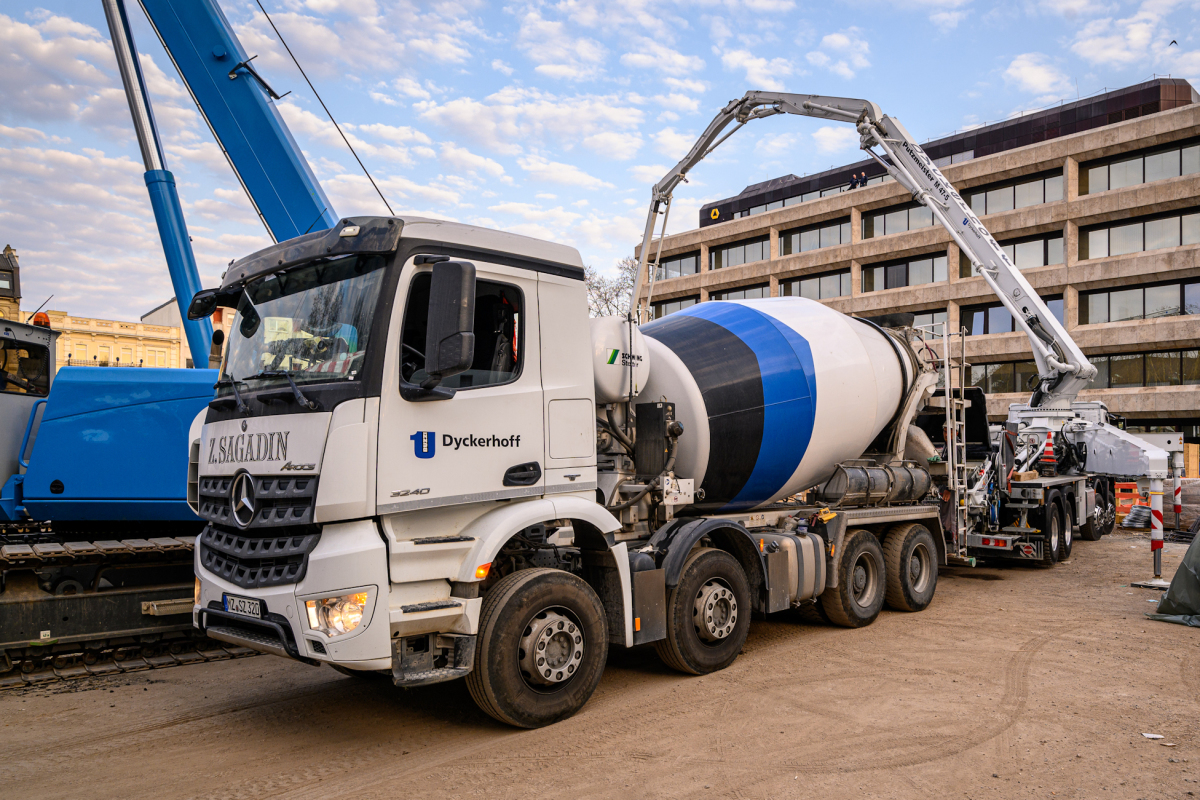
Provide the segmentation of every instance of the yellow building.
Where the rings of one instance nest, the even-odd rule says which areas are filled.
[[[57,365],[130,366],[161,367],[192,367],[192,360],[182,337],[182,318],[173,298],[144,315],[137,323],[76,316],[64,311],[48,310],[51,328],[61,332],[57,346]],[[18,257],[12,246],[6,246],[0,256],[0,319],[16,319],[22,321],[31,311],[21,312]],[[229,320],[222,319],[222,309],[213,316],[214,327],[228,329]],[[223,315],[232,317],[231,311]]]

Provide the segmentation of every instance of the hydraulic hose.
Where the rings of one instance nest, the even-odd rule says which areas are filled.
[[[608,506],[608,510],[613,511],[626,509],[636,504],[649,492],[657,486],[661,485],[661,480],[672,471],[676,459],[677,443],[677,438],[671,438],[668,459],[662,472],[657,476],[647,482],[643,489],[630,499],[620,504],[613,506]],[[620,481],[614,489],[614,496],[619,495],[619,490],[625,481]]]

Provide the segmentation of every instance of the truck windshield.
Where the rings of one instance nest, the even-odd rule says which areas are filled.
[[[222,372],[222,378],[254,383],[286,380],[285,372],[297,383],[322,383],[357,379],[361,373],[369,341],[370,331],[384,275],[385,256],[349,256],[312,263],[271,275],[247,285],[239,303]]]

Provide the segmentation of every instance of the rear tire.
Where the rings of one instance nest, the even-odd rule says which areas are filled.
[[[608,650],[606,615],[597,595],[583,580],[565,571],[550,569],[528,569],[509,574],[488,591],[481,608],[474,670],[465,679],[472,697],[481,710],[503,723],[524,728],[542,727],[572,716],[588,701],[602,677]]]
[[[926,527],[918,523],[900,523],[891,527],[884,538],[882,547],[886,569],[886,582],[885,601],[888,607],[898,611],[915,612],[924,610],[932,601],[936,587],[938,572],[937,551],[933,537]]]
[[[1060,494],[1057,502],[1059,515],[1062,525],[1062,542],[1060,548],[1060,561],[1065,561],[1070,558],[1073,547],[1074,528],[1072,515],[1068,509],[1067,504],[1068,500],[1066,496]]]
[[[669,592],[667,603],[667,637],[655,643],[656,651],[665,664],[680,672],[696,675],[707,674],[726,668],[737,658],[748,635],[751,610],[749,584],[741,565],[730,553],[705,547],[692,554],[684,565],[677,586]]]
[[[1080,527],[1080,533],[1082,538],[1089,541],[1096,541],[1111,532],[1115,523],[1115,508],[1110,487],[1110,481],[1102,478],[1096,480],[1094,487],[1095,491],[1095,509],[1092,518]]]
[[[1042,523],[1040,527],[1043,533],[1043,553],[1041,563],[1045,566],[1052,566],[1061,559],[1062,533],[1062,525],[1057,500],[1057,493],[1051,493],[1046,498],[1042,513]]]
[[[857,628],[871,624],[881,611],[885,599],[887,578],[883,552],[878,540],[870,531],[859,529],[850,531],[844,537],[837,563],[838,587],[824,590],[820,597],[822,610],[831,623],[844,627]]]

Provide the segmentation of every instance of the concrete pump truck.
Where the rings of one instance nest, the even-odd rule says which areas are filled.
[[[947,538],[930,495],[929,438],[918,422],[933,406],[949,424],[950,444],[960,443],[970,398],[952,388],[935,397],[940,370],[918,331],[853,318],[801,298],[706,303],[640,326],[631,317],[588,320],[582,261],[574,248],[468,225],[408,217],[355,217],[262,250],[231,265],[218,288],[195,294],[188,315],[202,319],[219,306],[237,308],[215,398],[192,425],[189,500],[207,524],[196,544],[194,625],[212,638],[356,675],[385,673],[400,687],[464,678],[479,708],[507,724],[534,728],[566,718],[583,706],[599,683],[609,648],[652,644],[667,664],[689,675],[719,671],[737,659],[753,615],[812,606],[834,624],[869,625],[884,606],[918,612],[933,600],[939,564],[967,559],[972,549],[1057,557],[1067,523],[1097,526],[1094,475],[1147,475],[1162,484],[1166,455],[1107,424],[1100,405],[1072,403],[1095,371],[971,211],[899,123],[865,100],[752,92],[722,110],[690,155],[655,188],[641,258],[645,267],[652,232],[676,185],[730,124],[781,112],[851,122],[867,150],[949,230],[1030,336],[1041,375],[1035,396],[1011,415],[1012,446],[977,462],[950,459],[948,476],[960,522]],[[1023,475],[1044,452],[1047,431],[1057,454],[1052,475]]]

